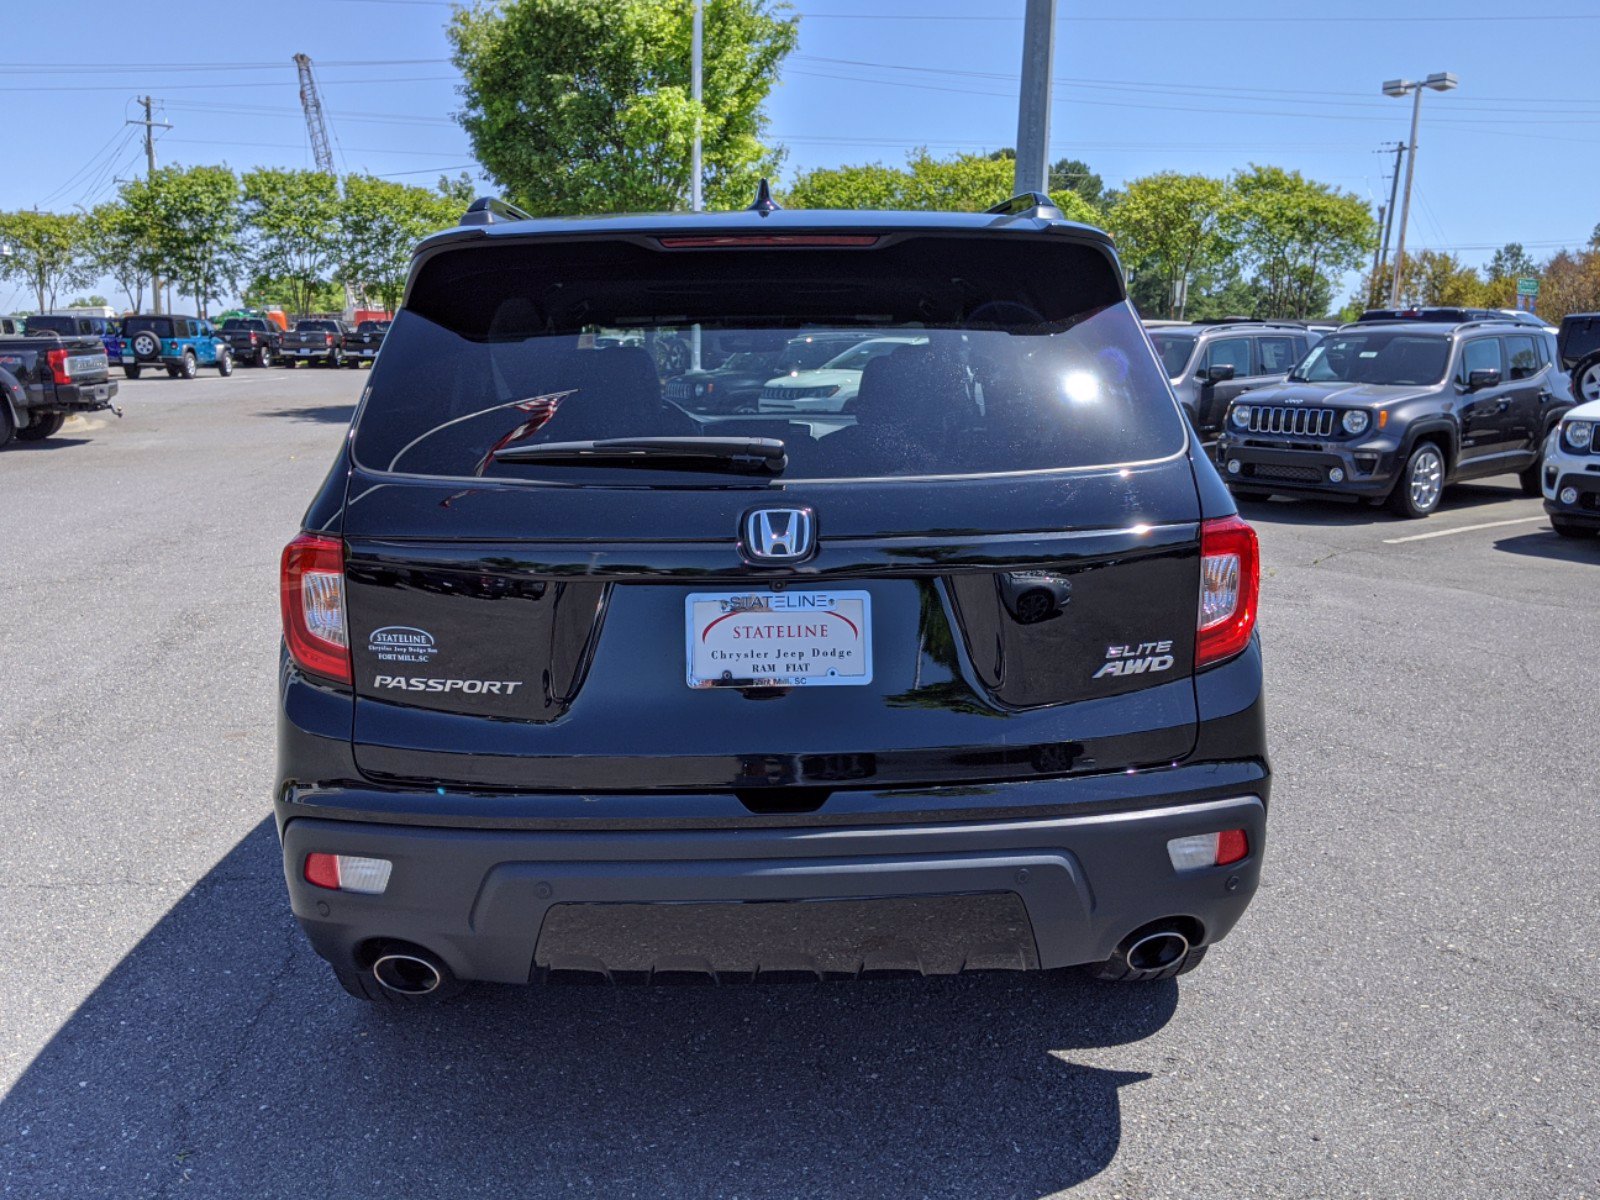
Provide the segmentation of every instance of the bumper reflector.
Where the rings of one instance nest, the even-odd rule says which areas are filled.
[[[1175,870],[1186,871],[1231,864],[1243,860],[1249,853],[1248,840],[1244,829],[1234,829],[1215,833],[1188,836],[1170,840],[1167,845],[1170,859]]]
[[[362,894],[382,894],[386,889],[393,865],[389,860],[315,852],[307,855],[304,867],[304,876],[307,882],[319,887]]]

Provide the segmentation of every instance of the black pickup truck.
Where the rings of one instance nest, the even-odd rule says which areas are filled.
[[[262,318],[230,318],[224,322],[220,332],[231,348],[235,360],[261,367],[268,367],[282,355],[283,332],[272,321]]]
[[[100,338],[89,336],[63,338],[50,333],[38,336],[0,336],[0,448],[15,438],[26,441],[44,440],[58,433],[69,414],[111,408],[119,385],[110,379],[108,355]]]
[[[349,333],[343,322],[331,319],[305,319],[297,322],[294,330],[283,335],[281,352],[285,365],[293,367],[303,362],[336,367],[344,366]]]
[[[370,366],[374,361],[392,322],[385,320],[366,320],[359,322],[354,332],[348,335],[346,347],[347,364],[353,368],[365,363]]]

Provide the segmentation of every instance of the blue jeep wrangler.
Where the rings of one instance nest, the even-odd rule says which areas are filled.
[[[233,354],[225,340],[220,337],[209,321],[189,316],[164,314],[131,316],[124,319],[122,327],[122,363],[128,379],[137,379],[145,368],[164,366],[170,377],[194,379],[201,367],[215,367],[222,376],[230,376],[234,369]]]

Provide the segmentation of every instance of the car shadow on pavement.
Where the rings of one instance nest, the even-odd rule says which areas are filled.
[[[356,405],[351,403],[267,410],[255,414],[256,416],[288,419],[294,421],[339,424],[348,424],[354,414]]]
[[[86,437],[62,437],[58,436],[39,441],[25,441],[19,438],[13,439],[5,448],[4,453],[9,454],[19,452],[36,452],[63,449],[89,444],[94,440]]]
[[[1326,525],[1357,526],[1385,524],[1408,528],[1415,523],[1393,515],[1386,507],[1331,499],[1278,497],[1270,499],[1242,496],[1236,498],[1241,516],[1252,522],[1299,526]],[[1434,517],[1453,511],[1463,511],[1522,498],[1518,485],[1502,486],[1475,484],[1456,484],[1447,488]]]
[[[344,996],[287,914],[277,841],[269,819],[254,829],[159,921],[61,1027],[0,1103],[0,1195],[141,1197],[190,1187],[201,1196],[648,1195],[1015,1197],[1046,1195],[1098,1174],[1115,1158],[1121,1137],[1120,1089],[1150,1076],[1075,1062],[1075,1051],[1132,1044],[1160,1030],[1175,1014],[1178,984],[1113,987],[1037,973],[855,983],[676,987],[481,987],[442,1007],[374,1008]]]
[[[1600,538],[1575,539],[1563,537],[1547,527],[1536,531],[1498,539],[1494,544],[1495,549],[1514,554],[1569,562],[1600,565]]]

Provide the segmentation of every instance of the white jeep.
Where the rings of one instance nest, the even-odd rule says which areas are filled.
[[[1542,487],[1545,509],[1556,532],[1565,537],[1588,538],[1600,531],[1600,400],[1592,400],[1578,405],[1564,414],[1560,423],[1548,436],[1543,458]]]

